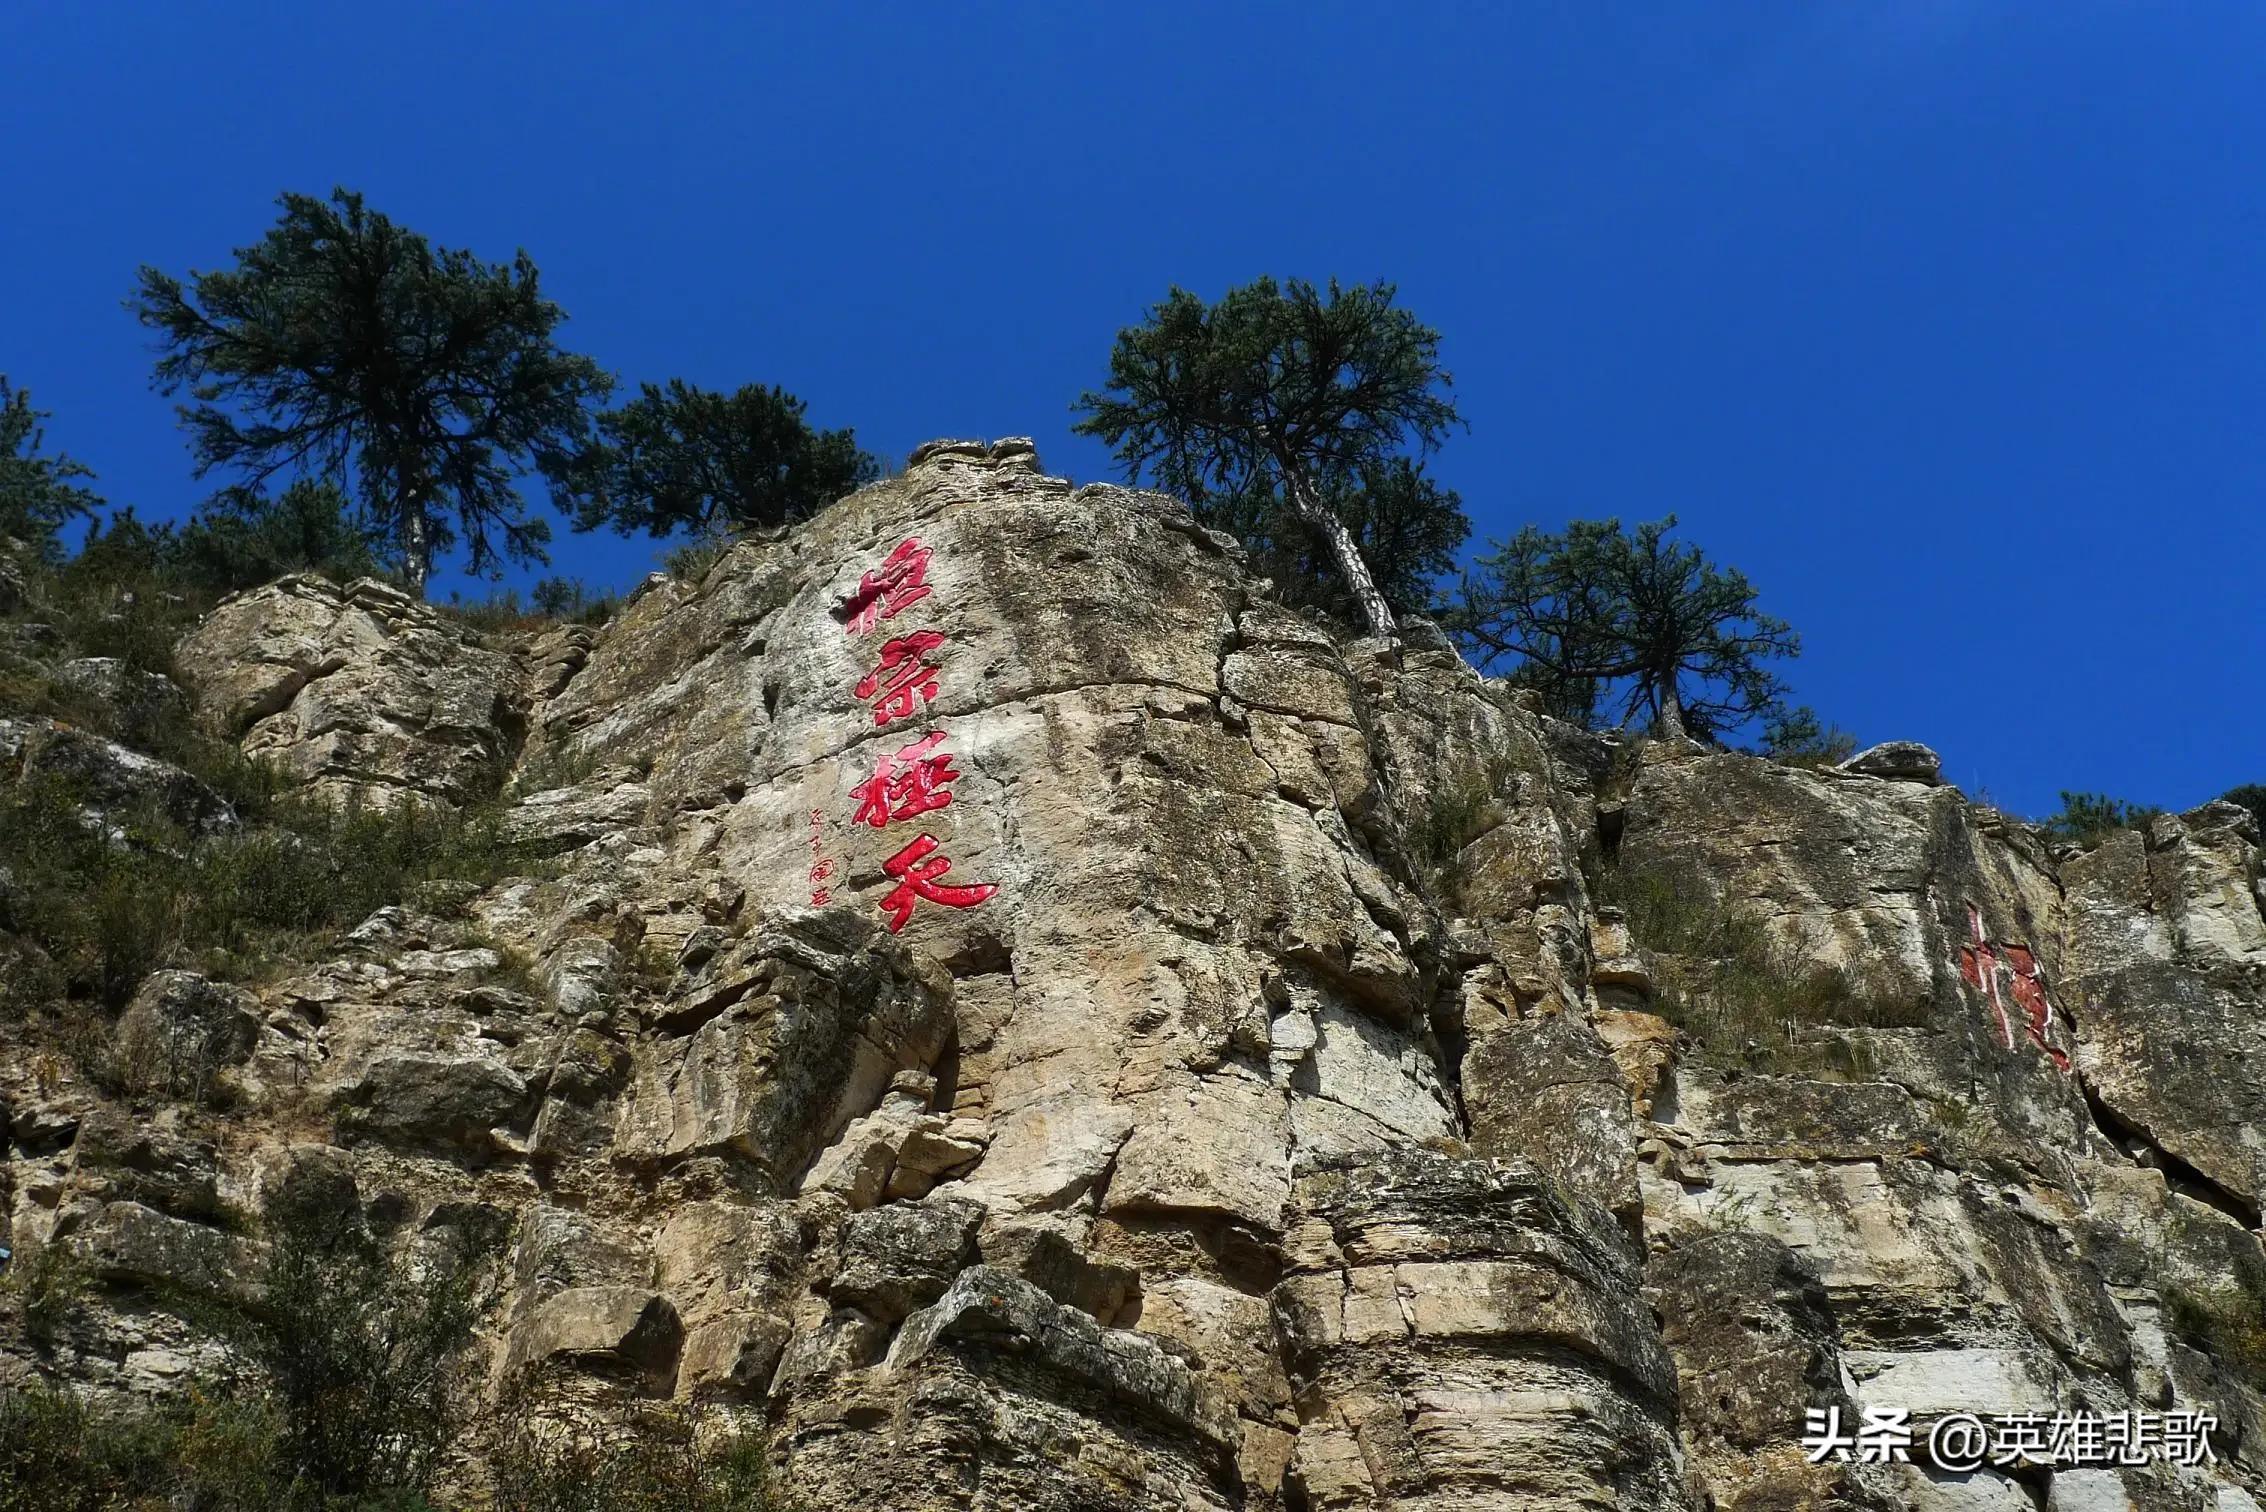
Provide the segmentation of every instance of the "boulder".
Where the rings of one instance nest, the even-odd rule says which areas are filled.
[[[159,673],[134,671],[118,658],[76,658],[61,664],[54,673],[56,681],[108,706],[128,728],[153,730],[189,720],[189,704],[184,692],[171,679]]]
[[[682,1325],[668,1299],[653,1291],[627,1286],[569,1288],[542,1303],[511,1331],[502,1370],[507,1375],[555,1361],[580,1369],[623,1379],[646,1394],[665,1395],[673,1388],[683,1337]]]
[[[1923,744],[1912,741],[1890,741],[1877,744],[1856,753],[1839,764],[1838,770],[1890,780],[1913,782],[1928,786],[1941,785],[1941,759],[1935,751]]]
[[[964,1199],[933,1197],[929,1201],[896,1203],[852,1215],[843,1231],[841,1264],[828,1293],[835,1304],[853,1306],[885,1322],[893,1322],[940,1297],[955,1277],[976,1259],[976,1234],[984,1215],[982,1206]]]
[[[324,795],[389,805],[405,794],[459,804],[493,789],[516,746],[522,698],[519,665],[510,654],[490,647],[478,633],[377,579],[361,579],[342,587],[317,576],[298,574],[233,597],[209,614],[177,647],[176,659],[197,690],[200,712],[213,727],[293,781]]]
[[[125,824],[144,814],[153,814],[196,834],[213,834],[237,828],[238,818],[232,806],[204,782],[179,767],[107,739],[52,722],[40,722],[23,743],[23,777],[47,779],[81,801],[107,824]]]
[[[119,1021],[115,1033],[114,1059],[120,1075],[132,1087],[158,1095],[201,1100],[214,1089],[221,1073],[250,1059],[258,1040],[260,1025],[251,993],[213,981],[191,971],[161,970],[144,979]]]
[[[393,1052],[377,1056],[341,1093],[337,1109],[340,1136],[348,1142],[368,1141],[411,1148],[443,1148],[479,1155],[493,1151],[496,1128],[513,1122],[526,1111],[529,1100],[526,1080],[501,1061],[478,1051]]]

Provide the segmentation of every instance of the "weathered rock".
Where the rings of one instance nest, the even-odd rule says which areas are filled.
[[[179,645],[175,659],[198,688],[200,707],[216,729],[240,739],[244,751],[319,793],[389,805],[404,793],[456,803],[492,785],[517,744],[521,676],[513,658],[488,648],[477,634],[374,578],[341,587],[314,576],[293,576],[227,600]]]
[[[1021,1279],[980,1266],[967,1270],[938,1301],[905,1321],[863,1408],[866,1432],[845,1435],[842,1422],[818,1410],[791,1418],[787,1434],[802,1491],[823,1504],[888,1509],[934,1505],[938,1456],[957,1444],[952,1473],[962,1506],[1048,1509],[1105,1506],[1160,1512],[1234,1505],[1238,1434],[1232,1417],[1206,1395],[1188,1366],[1141,1333],[1105,1329],[1087,1314],[1064,1307]]]
[[[659,1294],[633,1287],[573,1287],[540,1304],[513,1330],[503,1366],[506,1374],[556,1361],[627,1380],[649,1394],[666,1394],[673,1389],[683,1334],[673,1306]]]
[[[69,1230],[62,1240],[93,1279],[115,1285],[173,1288],[201,1298],[243,1297],[254,1273],[244,1242],[214,1227],[164,1214],[134,1201],[112,1201],[100,1207]]]
[[[1763,1235],[1720,1230],[1702,1235],[1654,1257],[1648,1266],[1646,1292],[1677,1364],[1679,1421],[1687,1453],[1694,1455],[1708,1489],[1723,1506],[1873,1505],[1850,1486],[1847,1466],[1810,1464],[1800,1448],[1806,1411],[1839,1406],[1852,1423],[1858,1416],[1842,1385],[1839,1341],[1828,1296],[1818,1280],[1785,1245]]]
[[[847,910],[784,917],[755,932],[717,962],[662,1023],[664,1035],[631,1091],[621,1143],[634,1156],[669,1161],[718,1154],[744,1161],[772,1190],[785,1190],[862,1112],[876,1105],[898,1072],[931,1065],[950,1036],[949,979],[935,967],[891,947],[883,933]]]
[[[149,814],[201,835],[234,829],[238,821],[233,808],[206,784],[183,769],[110,740],[49,721],[36,722],[21,747],[23,778],[45,780],[83,803],[98,820],[115,827]]]
[[[938,1299],[958,1274],[976,1260],[976,1234],[984,1216],[981,1206],[965,1199],[942,1198],[918,1203],[898,1203],[852,1215],[843,1232],[841,1263],[831,1283],[830,1297],[836,1304],[856,1307],[885,1322],[893,1322]]]
[[[152,973],[137,990],[117,1026],[114,1057],[119,1074],[130,1087],[200,1101],[214,1089],[222,1072],[249,1059],[258,1040],[259,1024],[251,994],[186,971],[166,970]]]
[[[495,1129],[524,1112],[529,1097],[524,1079],[500,1061],[482,1054],[399,1053],[380,1056],[369,1063],[359,1078],[344,1091],[338,1111],[340,1134],[348,1140],[368,1139],[414,1147],[439,1145],[482,1155],[492,1147]]]
[[[27,585],[24,563],[31,559],[31,549],[27,543],[12,538],[0,538],[0,614],[14,613],[27,599]]]
[[[1890,741],[1871,746],[1847,758],[1838,765],[1840,770],[1858,774],[1935,786],[1941,783],[1941,760],[1937,753],[1921,743],[1912,741]]]
[[[1469,1506],[1608,1504],[1628,1508],[1685,1506],[1671,1448],[1675,1376],[1652,1315],[1635,1296],[1636,1259],[1628,1240],[1600,1215],[1586,1218],[1530,1166],[1397,1153],[1318,1172],[1301,1184],[1301,1206],[1318,1220],[1290,1276],[1276,1289],[1275,1310],[1301,1418],[1292,1473],[1313,1507],[1391,1505],[1450,1496]]]
[[[54,679],[82,696],[106,705],[127,728],[152,731],[187,720],[190,710],[184,691],[169,678],[159,673],[135,670],[116,657],[94,657],[66,660],[55,669]]]
[[[130,1117],[120,1108],[97,1109],[80,1125],[73,1150],[78,1193],[100,1200],[135,1203],[175,1218],[210,1223],[223,1214],[218,1182],[218,1151],[212,1143],[187,1137]]]

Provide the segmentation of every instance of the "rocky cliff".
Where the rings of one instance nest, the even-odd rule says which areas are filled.
[[[485,637],[381,586],[292,579],[226,602],[180,648],[203,718],[303,787],[377,803],[460,803],[504,780],[526,875],[381,911],[316,965],[247,990],[172,971],[146,981],[116,1032],[198,1050],[227,1097],[125,1100],[49,1059],[0,1062],[9,1143],[0,1188],[18,1257],[63,1245],[95,1280],[89,1318],[58,1348],[16,1344],[2,1369],[154,1394],[218,1345],[161,1298],[227,1285],[251,1263],[263,1193],[319,1169],[400,1242],[486,1209],[509,1223],[508,1287],[487,1339],[491,1381],[542,1363],[571,1372],[593,1417],[638,1398],[706,1402],[761,1429],[787,1484],[816,1507],[900,1509],[2244,1508],[2266,1493],[2266,1407],[2255,1349],[2266,1148],[2266,928],[2250,817],[2216,804],[2080,852],[1962,797],[1916,747],[1809,771],[1680,743],[1614,743],[1546,721],[1419,624],[1397,643],[1343,642],[1272,602],[1235,547],[1162,496],[1048,478],[1025,443],[930,445],[903,472],[775,538],[743,541],[694,582],[656,578],[604,627]],[[2207,1414],[2218,1420],[2201,1463],[2088,1464],[2044,1454],[1996,1468],[1809,1462],[1807,1409]]]

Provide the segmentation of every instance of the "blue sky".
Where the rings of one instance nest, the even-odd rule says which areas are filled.
[[[1680,515],[1688,536],[1746,573],[1807,642],[1790,675],[1800,697],[1864,739],[1925,739],[1960,784],[2033,814],[2071,787],[2181,807],[2266,775],[2261,420],[2266,417],[2266,8],[2243,4],[1691,3],[1633,7],[1573,0],[1494,6],[821,7],[292,5],[13,7],[0,60],[0,367],[54,413],[48,441],[95,465],[112,500],[173,516],[198,499],[167,401],[148,392],[145,338],[120,307],[137,265],[212,268],[266,229],[278,191],[348,185],[435,240],[501,258],[525,246],[572,317],[565,338],[630,381],[780,382],[890,455],[933,436],[1035,434],[1049,469],[1086,480],[1111,475],[1096,444],[1069,436],[1069,401],[1100,379],[1112,335],[1175,282],[1209,295],[1261,273],[1396,281],[1404,302],[1439,330],[1469,426],[1435,462],[1486,535],[1574,517]],[[555,570],[623,585],[651,568],[650,542],[566,538]]]

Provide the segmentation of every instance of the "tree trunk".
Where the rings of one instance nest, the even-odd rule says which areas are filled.
[[[416,490],[412,489],[405,501],[401,524],[404,550],[404,571],[414,595],[421,600],[426,597],[426,585],[431,569],[431,544],[423,504]]]
[[[1676,676],[1672,670],[1661,685],[1658,703],[1660,733],[1664,738],[1680,740],[1687,737]]]
[[[1344,521],[1315,497],[1303,476],[1295,469],[1286,469],[1286,484],[1294,510],[1302,520],[1321,531],[1328,542],[1337,565],[1366,616],[1372,635],[1391,637],[1397,630],[1396,621]]]

